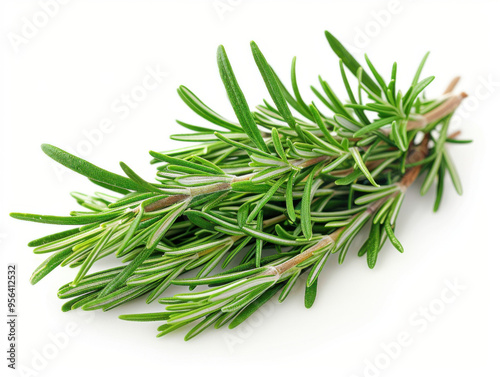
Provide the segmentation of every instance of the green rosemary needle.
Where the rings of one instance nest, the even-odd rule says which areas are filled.
[[[434,210],[438,209],[443,193],[443,175],[449,174],[458,193],[462,192],[460,181],[445,144],[458,141],[447,132],[450,118],[466,94],[452,94],[458,79],[454,80],[440,98],[428,99],[421,94],[435,77],[420,78],[427,54],[418,67],[410,86],[405,92],[396,87],[397,67],[394,63],[389,81],[385,80],[366,56],[366,71],[331,33],[326,32],[328,43],[339,58],[339,67],[348,100],[343,103],[325,80],[319,79],[320,89],[312,88],[320,105],[304,103],[297,84],[294,58],[291,73],[292,91],[286,88],[255,43],[251,42],[251,52],[273,103],[265,101],[252,112],[239,85],[224,48],[218,47],[217,60],[221,78],[237,121],[230,120],[218,114],[183,85],[177,90],[181,100],[210,125],[200,126],[177,122],[191,133],[172,135],[172,139],[195,144],[166,152],[149,152],[157,169],[156,182],[147,182],[122,161],[123,175],[111,173],[51,145],[43,145],[42,149],[49,157],[80,174],[111,193],[98,192],[91,196],[80,193],[71,194],[85,210],[71,212],[69,217],[11,213],[17,219],[75,227],[29,242],[36,254],[51,254],[32,274],[33,285],[59,266],[78,268],[75,279],[58,289],[58,297],[67,300],[62,309],[109,310],[138,297],[145,296],[147,304],[157,301],[167,306],[164,312],[123,315],[122,319],[137,321],[165,321],[158,329],[161,336],[186,325],[194,324],[185,338],[190,339],[210,327],[237,326],[277,293],[283,302],[302,274],[306,274],[305,307],[311,307],[316,297],[319,275],[332,254],[337,254],[339,264],[343,262],[352,242],[364,227],[369,226],[369,235],[357,254],[373,269],[387,239],[401,253],[404,249],[395,234],[396,220],[407,189],[421,173],[425,176],[420,192],[424,194],[438,181]],[[164,297],[164,293],[171,284],[194,288],[209,284],[208,289]],[[102,258],[115,259],[116,267],[90,273],[96,262]],[[196,277],[184,278],[182,274],[197,269]],[[347,70],[355,76],[349,80]],[[224,272],[213,274],[218,267]]]

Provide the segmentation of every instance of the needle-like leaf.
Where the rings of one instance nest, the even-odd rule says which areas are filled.
[[[258,148],[268,153],[268,149],[263,139],[261,134],[256,125],[245,98],[239,86],[228,59],[227,55],[223,46],[219,46],[217,53],[217,60],[221,77],[226,89],[230,101],[234,111],[242,127]]]

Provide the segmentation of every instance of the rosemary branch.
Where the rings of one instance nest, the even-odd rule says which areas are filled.
[[[440,98],[428,99],[422,94],[435,77],[420,78],[427,55],[423,58],[407,91],[396,88],[397,64],[393,65],[389,80],[385,79],[366,56],[368,71],[364,69],[336,38],[327,32],[327,42],[340,59],[339,66],[348,100],[342,102],[329,84],[319,77],[319,89],[312,87],[319,104],[305,102],[298,87],[294,59],[292,63],[290,92],[278,77],[256,44],[251,42],[252,54],[271,99],[251,112],[223,46],[216,52],[219,72],[237,121],[230,120],[217,113],[183,85],[178,90],[181,100],[210,125],[197,126],[177,121],[191,133],[172,135],[172,139],[192,144],[167,152],[149,152],[157,169],[154,183],[142,178],[125,163],[119,163],[125,175],[109,172],[51,145],[41,146],[48,156],[108,191],[88,195],[76,192],[71,194],[85,210],[71,212],[69,216],[52,216],[24,213],[11,213],[12,218],[74,227],[30,242],[36,254],[49,254],[48,258],[36,269],[31,278],[33,285],[61,265],[78,268],[75,279],[59,288],[58,296],[66,301],[62,310],[110,310],[126,302],[146,295],[146,302],[167,304],[164,312],[126,315],[122,319],[138,321],[165,321],[159,328],[159,336],[196,322],[185,338],[190,339],[210,327],[237,326],[280,291],[279,302],[285,301],[301,274],[307,273],[305,306],[310,307],[315,300],[319,275],[330,256],[335,253],[342,264],[353,240],[365,226],[370,225],[370,232],[357,256],[366,257],[368,267],[373,269],[386,240],[402,253],[403,247],[394,233],[398,214],[406,192],[420,174],[425,176],[420,192],[425,195],[437,180],[434,210],[438,208],[443,194],[444,176],[449,174],[457,192],[463,192],[460,180],[446,147],[459,134],[447,132],[450,120],[466,93],[453,94],[459,78],[453,79]],[[166,297],[161,297],[171,284],[191,287],[210,285],[208,289]],[[116,262],[114,267],[91,273],[91,269],[104,257]],[[195,270],[196,277],[184,279],[183,274]],[[347,70],[354,74],[355,89],[347,75]]]

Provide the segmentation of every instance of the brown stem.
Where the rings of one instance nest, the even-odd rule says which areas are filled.
[[[443,93],[443,94],[447,94],[453,92],[453,91],[458,83],[460,79],[460,76],[456,76],[456,77],[452,79],[452,80],[447,87]]]
[[[466,93],[462,92],[462,93],[456,95],[450,96],[442,103],[434,109],[424,114],[420,115],[418,119],[414,120],[408,121],[407,126],[407,130],[410,130],[424,128],[429,124],[441,119],[450,114],[459,106],[463,99],[467,97]]]
[[[275,272],[279,275],[292,268],[311,257],[316,251],[330,244],[335,241],[340,234],[339,230],[340,231],[345,228],[339,228],[334,232],[324,237],[317,243],[300,254],[282,263],[275,267]]]
[[[443,118],[451,113],[459,106],[463,99],[467,97],[467,93],[462,92],[449,98],[439,106],[427,113],[423,115],[428,125],[429,124]]]
[[[450,134],[449,134],[447,138],[450,139],[454,139],[458,137],[461,133],[461,132],[462,131],[458,130],[454,132]]]
[[[199,187],[190,188],[190,195],[182,194],[174,195],[164,198],[152,203],[145,207],[145,212],[151,212],[165,208],[171,205],[194,196],[222,191],[230,190],[232,183],[250,180],[258,173],[252,173],[241,176],[234,176],[230,182],[225,182]],[[305,168],[316,164],[322,161],[328,160],[331,156],[320,156],[318,157],[306,160],[300,160],[295,162],[294,165],[301,168]],[[138,212],[137,208],[136,212]]]
[[[189,198],[189,195],[174,195],[159,200],[148,205],[144,208],[145,213],[146,212],[152,212],[165,208],[182,200]]]
[[[424,137],[424,138],[420,144],[410,150],[407,156],[407,163],[410,164],[415,163],[422,160],[427,156],[428,152],[428,143],[430,138],[428,133]],[[418,176],[423,165],[417,165],[407,170],[400,182],[400,186],[405,190],[413,183]]]
[[[332,157],[328,156],[321,156],[319,157],[313,158],[302,162],[297,165],[298,167],[305,168],[314,165],[318,163],[326,160]]]
[[[423,128],[430,123],[434,122],[448,115],[454,111],[460,104],[463,99],[467,97],[466,93],[463,92],[453,96],[449,96],[443,103],[433,110],[427,113],[422,115],[420,119],[415,121],[409,121],[407,125],[408,130],[414,129]],[[460,80],[460,76],[456,76],[458,77],[453,78],[443,93],[445,96],[451,94]]]

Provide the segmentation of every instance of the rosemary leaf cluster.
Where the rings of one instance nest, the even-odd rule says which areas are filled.
[[[149,303],[157,301],[166,306],[165,310],[152,313],[124,315],[122,319],[137,321],[161,321],[159,337],[186,325],[193,325],[185,337],[190,339],[209,327],[237,326],[276,294],[280,302],[284,301],[302,274],[306,277],[305,306],[311,308],[316,296],[319,276],[328,259],[337,258],[342,265],[352,242],[364,227],[369,228],[368,238],[357,252],[372,269],[386,241],[401,253],[404,248],[395,236],[396,221],[407,189],[420,174],[425,175],[420,193],[425,194],[437,180],[435,211],[441,202],[445,175],[449,174],[458,193],[463,190],[445,144],[461,142],[448,129],[450,118],[466,94],[452,94],[456,79],[439,98],[427,99],[422,93],[435,77],[420,78],[427,55],[423,58],[408,89],[403,91],[397,87],[397,66],[395,62],[387,81],[366,56],[368,70],[364,70],[335,37],[326,31],[327,40],[339,59],[339,67],[347,100],[342,101],[327,82],[320,78],[318,87],[311,87],[318,101],[308,104],[303,100],[297,84],[294,59],[291,65],[291,92],[278,77],[256,44],[251,42],[252,54],[272,102],[266,101],[251,112],[222,45],[216,53],[219,71],[237,121],[230,120],[218,114],[183,85],[178,90],[181,99],[206,122],[202,127],[178,121],[189,133],[173,135],[172,139],[192,144],[167,152],[150,152],[157,170],[156,182],[147,182],[122,161],[122,175],[109,172],[51,145],[43,145],[42,149],[51,158],[107,190],[90,196],[75,191],[71,194],[84,209],[71,212],[69,216],[49,216],[12,212],[11,217],[23,220],[73,226],[69,229],[29,242],[35,253],[50,255],[32,274],[33,285],[59,266],[70,266],[77,271],[73,280],[59,289],[58,296],[66,300],[62,310],[109,310],[138,297]],[[90,273],[91,268],[101,258],[115,259],[117,267]],[[167,298],[165,291],[171,284],[189,287],[190,291]],[[193,269],[192,279],[182,276]]]

